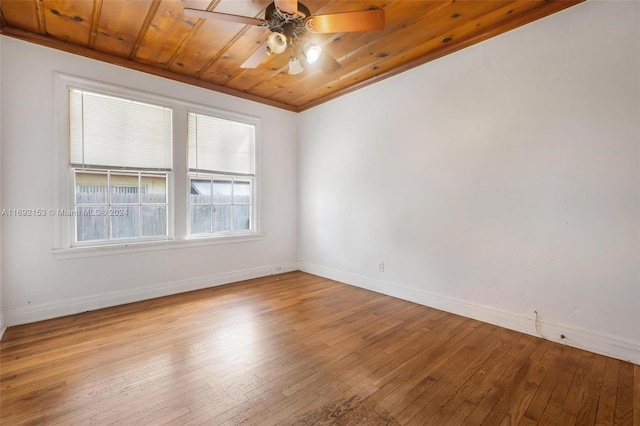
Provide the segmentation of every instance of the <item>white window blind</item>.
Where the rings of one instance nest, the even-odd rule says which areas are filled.
[[[251,175],[255,175],[255,126],[247,124],[189,112],[188,119],[188,166],[190,171],[214,173]]]
[[[70,88],[69,92],[70,120],[70,164],[75,167],[111,167],[121,169],[138,169],[171,170],[172,120],[172,109],[164,107]]]

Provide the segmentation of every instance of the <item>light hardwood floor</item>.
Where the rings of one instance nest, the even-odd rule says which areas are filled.
[[[0,424],[82,425],[93,424],[149,425],[234,424],[262,425],[281,424],[311,425],[340,424],[384,425],[533,424],[640,424],[640,367],[627,363],[303,273],[295,272],[10,328],[0,344]]]

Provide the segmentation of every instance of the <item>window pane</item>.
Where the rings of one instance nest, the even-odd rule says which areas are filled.
[[[167,203],[167,184],[165,175],[152,176],[148,175],[142,175],[141,180],[140,191],[141,203]]]
[[[122,203],[137,204],[139,201],[139,179],[137,174],[112,174],[110,183],[111,203]]]
[[[162,236],[167,235],[167,206],[154,206],[141,206],[142,234],[143,237],[158,236]]]
[[[139,237],[138,226],[139,226],[138,219],[139,207],[135,206],[117,206],[110,209],[113,214],[110,216],[111,222],[111,233],[113,239],[132,238]]]
[[[234,230],[250,230],[250,211],[251,207],[248,205],[237,205],[233,206]]]
[[[233,187],[233,200],[234,204],[240,203],[241,204],[251,204],[251,191],[250,182],[246,181],[234,181]]]
[[[193,205],[195,206],[191,206],[191,234],[211,233],[211,206]]]
[[[217,180],[213,180],[213,203],[231,203],[232,200],[231,195],[232,194],[231,190],[232,186],[231,185],[231,181]]]
[[[105,206],[93,206],[91,207],[77,207],[76,228],[77,241],[85,241],[104,240],[108,239],[108,216],[103,213],[109,209]]]
[[[218,205],[214,207],[214,232],[230,231],[232,230],[231,223],[231,206],[222,206]]]
[[[191,179],[190,197],[191,203],[202,204],[211,203],[211,179]]]
[[[76,172],[76,204],[104,204],[108,202],[107,198],[108,196],[108,179],[106,173],[94,173]]]

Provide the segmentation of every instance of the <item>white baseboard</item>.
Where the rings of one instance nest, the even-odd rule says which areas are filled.
[[[640,342],[635,342],[616,336],[611,336],[574,327],[547,321],[540,317],[536,320],[534,315],[529,316],[524,314],[499,310],[491,307],[479,305],[431,293],[404,287],[396,284],[378,280],[318,265],[306,263],[300,263],[297,268],[302,271],[405,300],[463,316],[560,343],[581,349],[640,365]],[[563,340],[560,335],[566,336]]]
[[[5,332],[7,327],[6,327],[4,319],[4,316],[2,312],[0,312],[0,342]]]
[[[5,311],[6,326],[12,326],[65,316],[154,298],[217,286],[260,277],[297,270],[297,263],[288,263],[255,268],[218,274],[140,288],[122,291],[103,293],[92,296],[77,298]]]

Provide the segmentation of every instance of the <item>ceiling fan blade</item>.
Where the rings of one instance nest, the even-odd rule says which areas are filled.
[[[234,22],[247,25],[253,25],[262,26],[266,24],[266,21],[263,19],[223,13],[219,12],[202,10],[198,9],[189,8],[185,7],[184,12],[185,16],[203,19],[214,19],[221,20],[229,22]]]
[[[318,59],[318,66],[324,73],[328,74],[333,72],[339,69],[341,65],[337,60],[323,50],[320,55]]]
[[[274,3],[277,8],[281,11],[285,12],[289,14],[295,14],[298,10],[298,1],[296,0],[274,0]]]
[[[307,22],[307,27],[311,32],[320,33],[355,32],[364,31],[373,31],[385,29],[385,15],[383,9],[372,9],[363,11],[349,12],[325,15],[313,16]]]
[[[267,51],[267,41],[265,40],[252,55],[251,55],[241,64],[241,68],[255,68],[259,66],[269,55]]]

